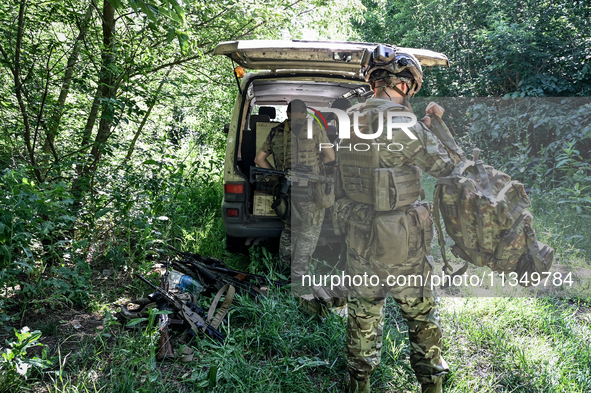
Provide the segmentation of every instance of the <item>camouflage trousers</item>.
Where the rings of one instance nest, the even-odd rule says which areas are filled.
[[[438,310],[433,298],[394,298],[398,305],[404,320],[408,327],[410,343],[410,362],[417,378],[420,383],[436,383],[450,370],[441,355],[442,339]],[[362,380],[380,365],[384,320],[384,310],[385,298],[371,298],[349,297],[345,355],[349,371],[357,380]]]
[[[410,363],[420,383],[436,383],[450,370],[441,355],[442,335],[435,294],[427,286],[426,278],[430,276],[433,266],[429,243],[432,224],[427,212],[416,206],[402,211],[376,213],[359,205],[357,210],[350,217],[347,238],[347,275],[352,276],[376,276],[380,279],[370,285],[354,285],[350,287],[345,355],[349,371],[356,379],[361,380],[368,376],[380,363],[384,320],[384,306],[386,297],[392,294],[408,327],[410,343]],[[405,284],[389,282],[388,276],[409,278]]]
[[[292,281],[297,280],[304,274],[308,274],[308,270],[311,258],[316,248],[321,230],[322,223],[324,219],[325,208],[321,208],[314,202],[304,199],[292,198],[292,219],[294,216],[293,209],[297,209],[299,216],[302,222],[298,223],[292,222],[285,223],[281,234],[280,241],[279,255],[285,267],[291,266],[291,273]]]

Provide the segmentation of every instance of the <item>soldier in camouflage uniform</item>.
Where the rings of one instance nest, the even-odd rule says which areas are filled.
[[[417,202],[423,193],[420,183],[422,170],[436,177],[445,176],[452,172],[455,162],[443,145],[430,131],[430,118],[426,117],[407,129],[418,138],[413,140],[404,129],[393,129],[391,139],[387,138],[385,115],[406,121],[391,114],[397,111],[411,112],[407,99],[420,89],[423,75],[420,64],[414,56],[395,48],[385,47],[391,55],[387,58],[377,58],[372,54],[369,64],[362,70],[374,93],[374,97],[350,109],[352,125],[355,111],[362,111],[359,120],[359,131],[364,134],[376,134],[375,130],[384,125],[384,133],[373,139],[360,139],[352,129],[350,141],[342,140],[338,152],[340,178],[345,197],[336,202],[333,213],[337,229],[346,234],[347,252],[347,269],[350,276],[367,274],[380,276],[380,282],[350,287],[345,354],[348,368],[346,391],[368,392],[370,387],[369,374],[380,364],[385,300],[388,294],[393,296],[408,327],[410,343],[410,361],[424,393],[442,392],[442,377],[450,370],[441,355],[442,339],[439,316],[434,295],[421,282],[393,285],[386,281],[388,275],[402,276],[420,275],[424,280],[434,269],[429,247],[433,236],[433,223],[430,217],[430,204]],[[365,152],[341,148],[348,143],[367,143],[373,148]],[[443,109],[432,102],[427,108],[427,113],[441,117]]]
[[[273,168],[266,158],[272,153],[278,170],[286,171],[299,164],[311,167],[313,174],[319,174],[325,163],[334,163],[335,157],[334,150],[330,148],[319,149],[320,143],[330,144],[325,130],[314,124],[313,129],[313,138],[307,139],[306,124],[307,109],[304,102],[300,100],[292,100],[288,106],[287,111],[288,119],[270,131],[255,160],[256,164],[264,168]],[[286,267],[291,264],[291,282],[301,283],[301,276],[308,273],[309,262],[317,244],[324,216],[325,209],[319,206],[314,200],[314,187],[312,183],[305,187],[291,186],[291,219],[285,221],[280,240],[280,257]]]

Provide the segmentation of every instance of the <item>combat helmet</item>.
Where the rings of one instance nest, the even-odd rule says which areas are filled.
[[[394,85],[390,83],[387,87],[393,88],[405,97],[409,97],[414,95],[420,90],[423,79],[423,72],[419,61],[414,55],[394,46],[384,45],[380,44],[372,50],[366,49],[363,58],[361,72],[367,82],[371,83],[380,80],[390,78],[400,80],[406,82],[409,87],[409,91],[405,94]]]

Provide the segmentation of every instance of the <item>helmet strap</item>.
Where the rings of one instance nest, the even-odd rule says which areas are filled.
[[[385,93],[388,97],[388,98],[391,102],[391,97],[387,92],[387,88],[390,87],[385,85],[383,86],[378,87],[378,89],[382,89],[383,93]]]
[[[405,93],[396,86],[396,84],[392,83],[390,83],[387,87],[391,88],[393,89],[403,97],[406,98],[409,96],[407,93]],[[405,81],[404,83],[406,83]]]
[[[374,89],[382,89],[382,90],[388,97],[391,101],[391,97],[387,92],[386,88],[391,88],[401,95],[404,98],[409,98],[410,96],[409,94],[405,93],[400,89],[397,86],[398,83],[394,82],[390,82],[386,85],[381,86],[377,87],[374,87]],[[401,82],[406,83],[410,91],[410,87],[408,83],[409,82],[398,80],[399,84]],[[376,86],[373,84],[372,82],[372,86]]]

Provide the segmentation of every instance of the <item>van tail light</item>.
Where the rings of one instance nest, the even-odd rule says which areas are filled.
[[[245,189],[246,187],[244,182],[236,182],[232,183],[224,183],[224,200],[227,202],[245,202]]]
[[[243,194],[244,190],[244,186],[243,183],[235,184],[231,184],[228,183],[224,184],[224,192],[227,194]]]
[[[226,209],[226,213],[227,217],[238,217],[239,215],[239,210],[237,209],[229,208],[231,209]]]

